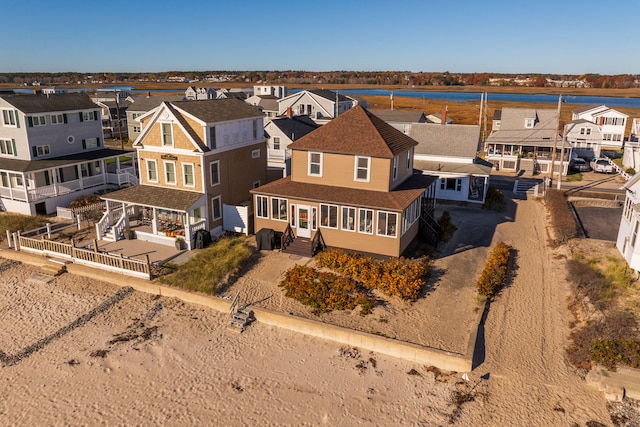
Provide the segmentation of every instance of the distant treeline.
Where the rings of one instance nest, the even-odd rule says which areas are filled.
[[[143,82],[208,83],[221,86],[225,82],[251,84],[305,85],[309,84],[386,85],[429,86],[509,86],[554,87],[625,88],[640,87],[640,75],[623,74],[615,75],[586,74],[580,75],[475,73],[425,72],[391,71],[384,72],[374,71],[342,71],[320,72],[288,70],[290,71],[180,71],[124,73],[82,73],[72,72],[50,73],[0,73],[0,84],[21,86],[77,84],[133,84]]]

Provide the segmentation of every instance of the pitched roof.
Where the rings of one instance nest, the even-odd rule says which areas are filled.
[[[290,149],[307,150],[314,150],[344,154],[363,155],[385,158],[392,158],[397,154],[407,150],[418,143],[400,131],[396,129],[362,107],[356,106],[321,127],[289,145]]]
[[[423,112],[415,111],[394,110],[390,110],[370,109],[370,112],[383,120],[387,122],[397,122],[418,123],[422,123],[426,121],[425,116]]]
[[[352,100],[348,97],[333,91],[325,89],[314,89],[306,91],[308,92],[324,98],[335,102],[336,98],[337,95],[338,97],[339,102],[351,101]]]
[[[595,104],[591,104],[586,106],[585,106],[572,111],[573,114],[580,114],[588,111],[597,109],[601,107],[607,108],[606,107],[605,105]]]
[[[83,94],[75,93],[65,93],[63,94],[52,94],[48,95],[40,94],[28,94],[0,95],[0,97],[12,105],[17,109],[25,113],[36,113],[58,111],[69,111],[90,109],[94,110],[99,107],[91,101],[89,97]]]
[[[476,125],[468,125],[450,124],[446,125],[426,123],[418,123],[411,126],[410,137],[417,141],[418,145],[415,149],[415,154],[460,157],[475,157],[477,153],[480,136],[480,126]]]
[[[524,145],[551,146],[553,143],[558,117],[556,109],[507,108],[506,108],[502,108],[500,129],[493,132],[488,137],[486,142],[491,143],[500,143]],[[535,119],[533,128],[525,128],[525,119]],[[560,138],[557,136],[557,143],[561,145]]]
[[[138,97],[134,97],[132,98],[134,101],[129,108],[129,111],[140,111],[147,112],[157,107],[164,102],[171,102],[184,100],[184,95],[175,95],[173,96],[160,96]]]
[[[210,151],[210,149],[202,139],[200,135],[190,124],[183,116],[180,112],[175,109],[171,103],[164,103],[165,107],[170,110],[182,126],[192,139],[199,147],[202,152]]]
[[[285,117],[272,119],[271,122],[274,126],[278,127],[284,134],[290,137],[293,135],[293,139],[299,139],[311,132],[318,129],[319,125],[314,122],[307,116],[295,116],[291,117]]]
[[[278,103],[278,97],[271,95],[254,95],[260,99],[256,105],[264,110],[277,111],[279,110]]]
[[[414,160],[414,168],[433,174],[444,173],[482,175],[489,176],[493,166],[491,163],[479,159],[472,163],[460,163]]]
[[[403,182],[400,186],[389,192],[347,188],[314,184],[292,181],[290,176],[270,183],[254,189],[250,193],[301,198],[308,201],[331,203],[378,209],[386,209],[400,212],[408,206],[439,178],[416,173]]]
[[[129,203],[133,203],[144,206],[166,209],[185,212],[199,200],[204,195],[201,193],[170,188],[145,185],[138,185],[129,187],[99,196],[104,200],[109,200]]]
[[[263,117],[262,112],[254,106],[250,105],[243,101],[233,98],[227,99],[216,99],[200,100],[178,101],[170,103],[177,109],[183,111],[207,123],[220,122],[246,118],[259,117]]]

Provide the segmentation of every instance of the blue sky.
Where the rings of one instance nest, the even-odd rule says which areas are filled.
[[[273,2],[246,0],[170,1],[124,0],[91,1],[61,0],[5,1],[2,10],[2,42],[0,46],[0,72],[100,72],[132,72],[182,70],[293,70],[326,71],[336,70],[531,73],[584,74],[640,74],[640,57],[638,53],[640,0],[624,0],[609,7],[600,1],[542,0],[531,2],[496,0],[486,2],[475,0],[406,1],[352,0],[313,2],[282,0]]]

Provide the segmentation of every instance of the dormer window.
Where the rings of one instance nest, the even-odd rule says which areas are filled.
[[[533,128],[535,123],[535,119],[533,118],[525,118],[525,128]]]

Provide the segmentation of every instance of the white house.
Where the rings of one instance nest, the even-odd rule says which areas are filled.
[[[265,122],[264,130],[267,141],[267,180],[271,181],[291,175],[291,153],[288,147],[289,144],[320,127],[307,116],[294,116],[288,117],[276,118]]]
[[[292,94],[278,101],[279,108],[278,115],[283,116],[289,112],[293,115],[306,115],[315,121],[319,120],[325,122],[347,111],[357,105],[358,101],[353,98],[328,90],[318,89],[312,90],[303,90]]]
[[[265,122],[274,118],[278,116],[278,102],[279,98],[273,95],[254,95],[244,100],[249,104],[257,107],[264,113],[265,117]]]
[[[423,123],[412,124],[410,137],[418,142],[414,152],[414,168],[421,170],[428,175],[435,175],[439,177],[436,187],[436,199],[441,200],[448,200],[484,204],[488,187],[492,164],[481,159],[477,156],[480,142],[480,125],[450,125]]]
[[[137,183],[134,166],[135,152],[104,148],[104,140],[100,116],[100,108],[84,95],[76,93],[47,95],[34,94],[28,95],[0,95],[0,211],[9,211],[29,215],[55,213],[58,206],[68,206],[71,201],[81,196],[103,190]]]
[[[601,145],[606,147],[619,148],[623,147],[626,124],[629,116],[616,110],[610,108],[605,105],[595,106],[592,105],[572,112],[572,120],[576,120],[583,119],[599,126],[602,137]]]
[[[573,156],[578,157],[589,158],[600,157],[602,140],[602,134],[598,125],[585,119],[577,119],[567,124],[565,130],[565,135],[566,141],[572,145],[573,149]]]
[[[278,98],[283,98],[287,96],[287,86],[267,85],[254,85],[253,90],[253,95],[258,96],[263,96],[267,95],[274,96]]]
[[[369,111],[389,124],[396,129],[401,130],[405,135],[410,135],[411,128],[414,123],[427,123],[427,118],[423,112],[396,110],[384,109],[386,110],[378,109],[379,110],[369,109]]]
[[[216,99],[217,95],[216,89],[212,87],[201,87],[189,86],[185,91],[185,100],[199,100],[212,99]]]
[[[640,271],[640,239],[638,239],[638,233],[640,229],[640,174],[635,174],[623,187],[626,191],[625,203],[617,237],[616,246],[629,265],[629,267],[637,272]]]

